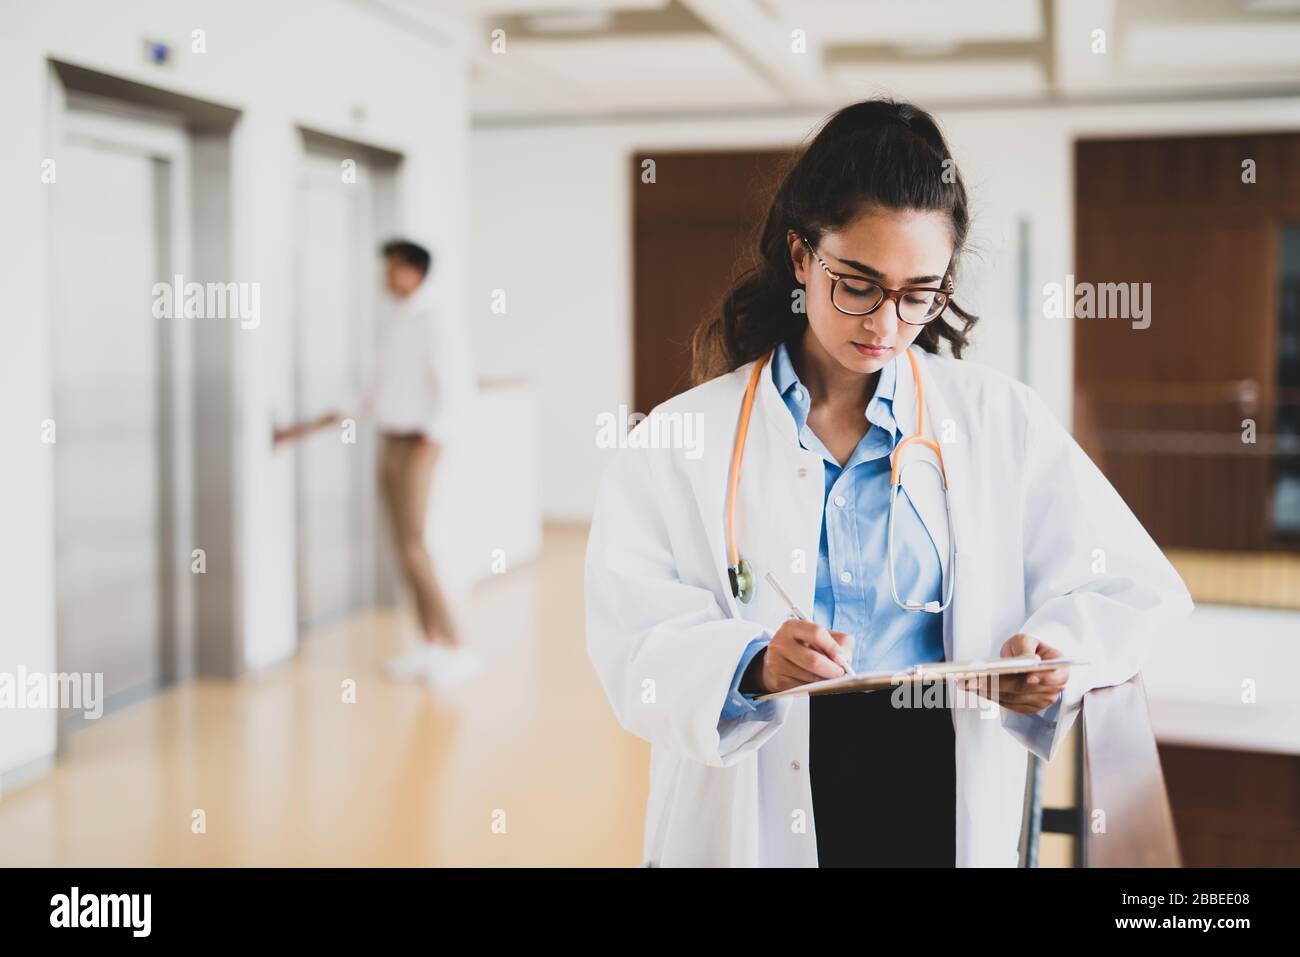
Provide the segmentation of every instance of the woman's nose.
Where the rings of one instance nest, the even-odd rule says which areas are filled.
[[[898,303],[890,297],[886,297],[886,299],[874,313],[864,318],[862,326],[865,330],[874,331],[873,326],[878,324],[881,328],[876,334],[878,338],[883,339],[887,338],[898,330],[901,321],[898,311]]]

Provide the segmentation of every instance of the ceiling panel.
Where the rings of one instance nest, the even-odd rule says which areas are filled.
[[[883,94],[925,103],[931,101],[967,101],[983,97],[1000,99],[1038,96],[1047,89],[1043,68],[1031,59],[985,59],[974,63],[902,63],[850,65],[842,64],[834,66],[829,71],[846,97],[857,99]]]
[[[585,41],[574,40],[516,42],[511,49],[543,75],[579,92],[588,106],[596,111],[684,109],[767,106],[783,102],[775,90],[727,45],[709,34],[678,37],[622,38]]]
[[[585,0],[579,3],[565,3],[560,0],[433,0],[430,6],[437,7],[442,12],[467,16],[548,14],[569,11],[622,11],[663,9],[669,5],[670,0]]]
[[[1204,70],[1223,70],[1248,73],[1260,70],[1283,68],[1300,69],[1300,23],[1263,23],[1220,21],[1159,24],[1135,24],[1125,33],[1123,49],[1124,63],[1127,68],[1140,71],[1155,70],[1192,72],[1203,75]]]
[[[887,45],[911,46],[937,42],[949,43],[1031,41],[1041,38],[1043,31],[1040,0],[993,0],[989,2],[970,2],[966,0],[777,0],[771,5],[785,18],[814,32],[826,42],[834,44]]]

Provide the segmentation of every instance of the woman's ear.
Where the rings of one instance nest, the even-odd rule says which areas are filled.
[[[800,284],[807,285],[806,265],[807,261],[806,252],[806,247],[798,233],[793,230],[787,230],[787,241],[789,248],[792,268],[796,279]]]

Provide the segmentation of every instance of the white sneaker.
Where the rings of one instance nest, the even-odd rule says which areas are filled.
[[[386,662],[384,668],[389,677],[398,681],[415,679],[427,675],[440,649],[435,645],[426,642],[422,642],[401,655]]]
[[[427,684],[434,691],[449,692],[465,684],[481,670],[481,661],[478,656],[463,648],[452,648],[444,646],[435,646],[437,650],[424,677]]]

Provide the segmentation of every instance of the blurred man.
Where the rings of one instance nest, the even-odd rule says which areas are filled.
[[[426,542],[425,527],[432,476],[442,449],[462,425],[475,384],[465,331],[438,314],[430,281],[431,255],[423,246],[399,238],[382,246],[387,290],[398,300],[393,316],[379,338],[375,362],[365,386],[350,412],[373,421],[380,437],[379,484],[403,575],[414,597],[421,632],[415,646],[387,664],[386,670],[393,679],[421,679],[437,690],[448,690],[471,678],[479,668],[478,658],[462,647],[459,632],[437,578]],[[335,412],[276,433],[276,443],[297,438],[340,421],[345,413]]]

